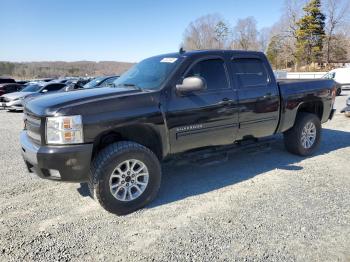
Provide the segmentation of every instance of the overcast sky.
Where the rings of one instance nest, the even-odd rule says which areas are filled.
[[[279,19],[283,4],[283,0],[142,0],[54,0],[0,0],[0,23],[1,27],[0,40],[0,61],[43,61],[62,60],[66,61],[89,60],[98,61],[105,60],[137,62],[143,58],[158,54],[177,51],[181,42],[184,30],[190,22],[203,15],[214,13],[222,15],[230,23],[234,25],[238,18],[244,18],[248,16],[254,16],[258,22],[258,28],[270,26]]]

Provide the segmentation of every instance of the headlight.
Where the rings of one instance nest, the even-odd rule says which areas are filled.
[[[67,116],[51,117],[47,117],[46,122],[46,140],[47,144],[74,144],[83,143],[83,136],[82,119],[80,115],[73,116]]]

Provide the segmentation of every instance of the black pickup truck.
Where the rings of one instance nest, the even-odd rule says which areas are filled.
[[[51,94],[33,99],[26,104],[24,117],[25,127],[20,137],[23,158],[30,172],[34,172],[42,178],[62,181],[79,182],[88,181],[92,194],[106,210],[121,215],[132,212],[144,206],[154,199],[160,186],[161,176],[161,162],[194,153],[200,155],[204,150],[242,144],[246,141],[254,141],[283,132],[287,150],[295,154],[306,156],[314,153],[320,143],[321,135],[321,124],[331,119],[334,113],[333,105],[336,93],[334,80],[290,81],[276,82],[273,72],[264,54],[259,52],[229,51],[217,51],[211,50],[173,53],[149,58],[140,62],[115,81],[112,87]]]

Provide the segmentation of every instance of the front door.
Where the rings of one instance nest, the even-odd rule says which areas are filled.
[[[168,98],[166,118],[169,130],[171,150],[172,153],[179,153],[191,149],[209,146],[224,145],[229,144],[234,142],[238,128],[237,95],[230,82],[227,67],[224,58],[219,57],[196,61],[195,60],[182,77],[199,76],[205,80],[207,88],[205,91],[197,92],[185,95],[176,94],[176,92],[172,92],[171,97]]]

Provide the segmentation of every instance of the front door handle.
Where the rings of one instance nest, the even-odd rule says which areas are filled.
[[[272,96],[272,93],[268,92],[270,93],[266,93],[263,97],[264,98],[268,98]]]
[[[227,98],[224,98],[222,99],[222,103],[231,103],[234,101],[232,99],[225,97]]]

